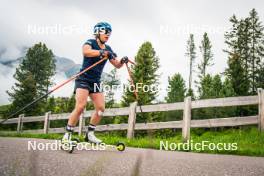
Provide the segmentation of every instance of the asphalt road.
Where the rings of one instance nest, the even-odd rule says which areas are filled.
[[[217,175],[222,176],[244,176],[264,176],[264,157],[253,157],[226,155],[204,154],[184,152],[164,151],[148,149],[128,148],[123,152],[120,152],[113,149],[102,151],[95,151],[77,150],[72,154],[59,150],[55,151],[50,149],[41,151],[39,150],[28,150],[28,141],[36,141],[36,144],[43,143],[44,145],[48,143],[55,143],[51,140],[37,139],[7,138],[0,138],[0,176],[11,175],[30,175],[34,176],[61,175],[65,176],[104,175],[121,175],[119,176],[132,175],[153,176],[158,175],[160,176],[165,175],[172,176],[170,175],[207,176],[213,176]]]

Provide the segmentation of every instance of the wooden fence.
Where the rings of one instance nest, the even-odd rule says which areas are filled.
[[[164,129],[175,128],[182,128],[182,136],[185,141],[190,138],[190,128],[206,127],[218,127],[233,126],[250,125],[254,124],[258,125],[260,131],[264,131],[264,89],[258,89],[258,95],[254,96],[233,97],[199,100],[191,101],[191,97],[186,97],[183,102],[165,104],[149,105],[142,106],[142,112],[157,112],[177,110],[183,110],[183,119],[179,121],[158,122],[150,123],[136,123],[136,114],[141,112],[139,107],[136,102],[130,104],[130,107],[120,108],[106,109],[104,113],[104,117],[115,116],[129,116],[127,124],[118,124],[98,125],[95,131],[127,130],[127,138],[133,138],[134,134],[134,130]],[[63,133],[65,129],[63,128],[49,128],[50,124],[50,121],[57,120],[68,119],[69,113],[57,114],[52,114],[48,112],[43,116],[36,116],[26,117],[22,114],[17,118],[13,118],[6,121],[2,124],[12,124],[17,123],[17,132],[30,133]],[[258,105],[258,112],[255,116],[237,117],[222,118],[198,120],[191,120],[191,110],[199,108],[219,107],[238,106],[242,106],[245,105]],[[79,122],[79,126],[75,127],[75,131],[78,131],[80,136],[87,127],[84,120],[90,117],[93,111],[84,111],[81,116]],[[40,122],[44,120],[44,125],[43,129],[33,130],[27,130],[23,131],[23,123],[34,122]]]

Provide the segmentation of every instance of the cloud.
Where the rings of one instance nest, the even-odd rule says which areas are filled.
[[[6,90],[10,90],[13,85],[14,85],[15,81],[14,77],[13,79],[13,74],[15,73],[15,69],[10,69],[10,67],[5,66],[1,64],[0,65],[0,80],[2,84],[1,83],[0,90],[0,104],[8,104],[9,102],[8,98],[9,98],[7,94],[6,95]]]
[[[0,64],[0,79],[3,84],[1,84],[0,89],[0,104],[8,104],[10,103],[9,98],[10,98],[6,92],[7,90],[11,91],[12,85],[13,87],[16,81],[13,77],[13,76],[15,72],[15,67],[8,67],[4,65]],[[65,85],[56,91],[52,93],[53,96],[58,97],[67,97],[71,96],[73,92],[74,82],[69,82],[69,83]],[[64,73],[60,72],[61,73],[57,73],[52,79],[54,83],[53,87],[54,86],[60,84],[66,80],[68,79]]]
[[[56,97],[69,97],[73,94],[74,86],[74,81],[72,81],[68,83],[54,92],[52,95],[54,95]],[[64,73],[58,73],[53,77],[54,83],[55,85],[53,86],[60,84],[66,80],[67,79],[68,79],[65,75]]]
[[[10,60],[17,57],[21,48],[25,46],[29,47],[38,42],[44,42],[57,55],[73,59],[76,63],[81,64],[82,60],[81,48],[84,41],[92,36],[92,29],[95,23],[101,21],[107,21],[111,23],[113,27],[113,32],[111,37],[109,43],[115,51],[120,57],[127,55],[131,58],[135,56],[140,45],[145,41],[151,41],[160,59],[161,66],[160,71],[162,75],[160,79],[161,84],[167,86],[167,77],[177,72],[181,73],[186,81],[188,80],[188,59],[184,56],[186,49],[186,43],[189,33],[186,29],[191,26],[190,32],[193,32],[195,36],[195,43],[198,49],[203,33],[210,30],[225,29],[230,27],[229,19],[234,13],[239,17],[248,16],[249,11],[255,7],[262,21],[264,14],[264,2],[257,0],[246,0],[242,1],[238,0],[229,1],[225,0],[221,1],[201,0],[202,1],[189,0],[185,1],[173,0],[164,1],[158,0],[154,1],[148,0],[143,1],[137,0],[131,1],[115,0],[111,1],[103,0],[99,1],[79,0],[73,1],[69,0],[61,1],[41,1],[33,0],[21,1],[17,0],[11,1],[5,0],[1,2],[0,13],[0,50],[1,60]],[[209,69],[211,73],[218,73],[223,71],[226,66],[227,57],[221,50],[225,48],[223,32],[209,32],[209,36],[213,44],[214,61],[215,65]],[[61,25],[64,28],[75,28],[82,29],[69,33],[63,33],[33,34],[28,32],[29,25],[41,27],[52,27]],[[163,33],[159,30],[161,26],[168,26],[169,28],[179,30],[181,27],[184,31],[176,33]],[[127,74],[124,68],[118,71],[121,76],[122,83],[127,82]],[[109,72],[113,67],[108,64],[104,71]],[[167,92],[162,92],[159,98],[161,101]],[[196,63],[200,62],[200,55],[197,56]],[[2,80],[9,80],[2,76]]]

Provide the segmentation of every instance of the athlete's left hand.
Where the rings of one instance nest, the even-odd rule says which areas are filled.
[[[129,61],[129,60],[127,56],[125,56],[121,59],[120,63],[121,61],[121,64],[128,63]]]

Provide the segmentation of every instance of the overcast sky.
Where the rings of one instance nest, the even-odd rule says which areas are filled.
[[[223,72],[226,66],[227,56],[222,50],[226,47],[224,43],[224,32],[230,28],[229,18],[234,14],[241,18],[247,16],[249,12],[252,8],[256,8],[261,20],[264,21],[264,2],[260,0],[187,0],[183,1],[177,0],[135,0],[131,1],[117,0],[110,1],[102,0],[98,2],[89,0],[77,1],[66,0],[62,1],[12,0],[1,1],[0,12],[0,58],[6,60],[14,59],[20,55],[19,51],[24,46],[31,46],[37,42],[44,42],[56,55],[69,58],[78,63],[82,63],[82,58],[81,47],[85,40],[92,37],[92,30],[94,25],[100,21],[108,21],[112,26],[114,30],[108,43],[120,57],[125,56],[132,58],[136,55],[138,49],[144,41],[150,41],[160,59],[161,67],[159,71],[162,75],[160,81],[163,87],[167,87],[167,77],[177,72],[181,73],[186,81],[188,77],[188,60],[185,56],[186,48],[186,43],[190,33],[193,33],[197,49],[198,56],[196,60],[196,65],[201,59],[198,48],[200,44],[203,33],[208,32],[210,38],[213,46],[214,60],[214,65],[209,70],[212,74]],[[4,104],[8,102],[5,90],[10,89],[14,82],[12,75],[15,70],[9,70],[0,64],[0,70],[1,74],[0,79],[1,84],[0,93],[0,104]],[[71,95],[73,83],[61,90],[58,90],[57,95]],[[122,83],[126,81],[128,75],[124,67],[117,72],[121,76]],[[104,71],[108,72],[114,67],[108,64]],[[159,99],[162,100],[165,95],[165,90],[160,93]],[[60,77],[55,81],[60,81],[64,78]]]

